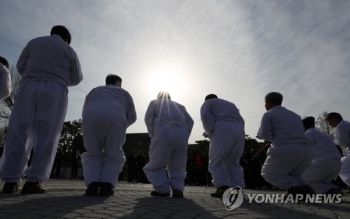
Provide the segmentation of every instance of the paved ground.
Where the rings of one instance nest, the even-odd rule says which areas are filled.
[[[182,219],[193,218],[345,218],[349,218],[350,208],[350,193],[342,197],[342,202],[338,204],[294,204],[290,203],[286,204],[248,203],[248,199],[244,200],[243,204],[238,208],[231,211],[226,210],[221,200],[217,198],[210,197],[210,193],[213,191],[213,187],[186,187],[184,198],[172,198],[152,197],[149,195],[152,188],[149,184],[138,184],[121,182],[117,188],[114,196],[108,197],[94,197],[84,196],[85,187],[82,181],[59,180],[49,180],[43,184],[50,190],[45,194],[28,195],[14,194],[0,194],[0,218],[84,218],[149,218],[153,219],[162,218],[178,218]],[[258,190],[244,190],[244,194],[283,193],[279,192]],[[0,183],[1,189],[4,183]]]

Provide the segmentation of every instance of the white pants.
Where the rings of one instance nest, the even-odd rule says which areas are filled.
[[[215,187],[225,186],[224,185],[232,187],[239,186],[245,188],[243,168],[239,164],[241,157],[243,153],[245,141],[245,134],[244,130],[241,126],[234,123],[226,123],[222,122],[215,124],[214,133],[210,138],[209,161],[209,165],[208,169],[211,174],[213,179],[212,182]]]
[[[20,86],[12,112],[7,131],[6,145],[4,149],[4,153],[1,159],[2,166],[0,168],[1,179],[6,182],[19,182],[30,155],[31,150],[33,147],[33,156],[31,165],[24,173],[27,177],[29,181],[43,181],[49,178],[57,149],[60,135],[66,113],[68,98],[66,88],[54,82],[41,81],[33,80],[29,80],[20,85]]]
[[[152,184],[154,188],[157,192],[165,193],[170,192],[170,189],[184,190],[184,182],[186,175],[187,150],[188,146],[188,140],[189,136],[187,131],[179,128],[168,127],[158,131],[155,135],[151,140],[151,144],[149,154],[150,161],[147,163],[143,169],[148,179]],[[169,179],[168,180],[166,171],[165,166],[168,172]]]
[[[274,186],[284,190],[294,186],[306,185],[308,184],[302,176],[312,161],[314,153],[310,145],[305,143],[301,144],[295,143],[290,144],[285,144],[277,146],[273,146],[267,150],[267,158],[262,168],[261,174],[263,178]]]
[[[339,189],[339,187],[329,182],[336,178],[337,174],[338,175],[341,168],[341,160],[336,158],[334,159],[321,160],[313,162],[311,164],[302,176],[310,185],[317,194],[325,194],[328,190],[333,189]]]
[[[84,145],[87,151],[81,154],[85,185],[87,186],[92,182],[110,182],[114,188],[117,184],[118,177],[122,169],[126,159],[122,147],[125,141],[126,127],[126,123],[125,118],[121,117],[114,111],[101,109],[103,110],[95,110],[87,112],[83,115],[82,129],[84,140]]]
[[[344,182],[345,183],[350,187],[350,155],[346,155],[341,158],[342,165],[339,175]]]

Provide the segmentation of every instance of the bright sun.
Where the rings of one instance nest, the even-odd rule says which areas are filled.
[[[150,90],[153,93],[151,94],[155,96],[161,91],[166,91],[170,93],[170,96],[180,96],[181,90],[181,82],[182,82],[181,78],[180,73],[175,70],[176,69],[168,68],[159,68],[153,73],[151,75],[149,83],[151,85]]]

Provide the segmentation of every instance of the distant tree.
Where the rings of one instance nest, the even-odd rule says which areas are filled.
[[[82,132],[81,131],[82,119],[77,119],[79,120],[68,121],[64,122],[59,142],[59,148],[61,149],[63,157],[69,159],[66,157],[70,157],[72,153],[75,148],[73,148],[74,143],[75,143],[77,149],[80,149],[81,146],[77,146],[82,142],[82,137],[77,136],[81,136]],[[77,137],[79,138],[74,142],[74,141]]]
[[[328,135],[333,139],[334,139],[334,128],[329,125],[326,121],[325,119],[328,113],[327,111],[324,111],[317,117],[315,121],[315,125],[316,129],[317,129],[322,132]]]

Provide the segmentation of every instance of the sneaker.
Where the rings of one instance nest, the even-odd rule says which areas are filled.
[[[227,186],[219,186],[221,187],[217,187],[216,191],[213,193],[211,193],[211,197],[213,197],[222,198],[224,193],[229,187]]]
[[[31,182],[27,181],[24,185],[21,191],[21,194],[36,194],[45,193],[49,190],[47,189],[42,187],[40,182]]]
[[[103,182],[100,184],[100,188],[99,195],[102,196],[109,196],[114,195],[114,189],[112,184],[108,182]]]
[[[178,197],[182,198],[183,196],[183,191],[175,189],[172,189],[172,197]]]
[[[170,193],[169,192],[165,193],[161,193],[156,191],[155,189],[153,192],[152,190],[151,194],[150,192],[151,196],[155,196],[164,197],[170,196]]]
[[[19,187],[19,183],[15,182],[5,182],[5,184],[3,186],[3,193],[11,194],[17,192]]]
[[[89,184],[85,192],[85,195],[92,196],[97,196],[99,195],[99,191],[100,183],[98,182],[93,182]]]

